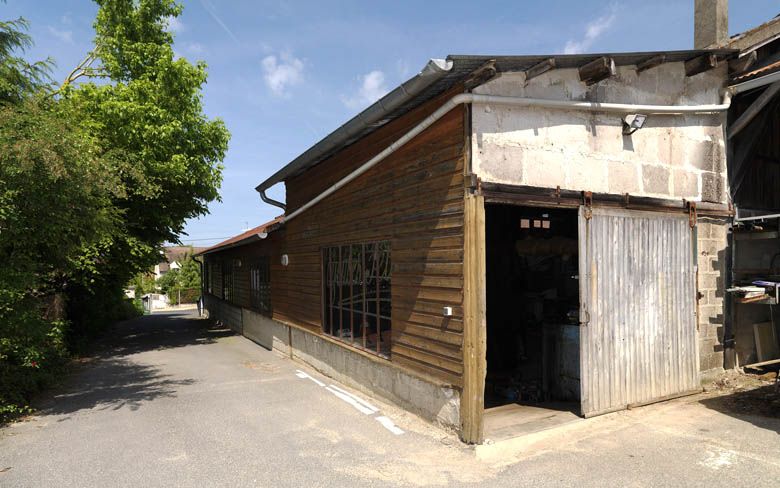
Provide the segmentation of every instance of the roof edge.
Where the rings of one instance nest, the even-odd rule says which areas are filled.
[[[639,59],[662,55],[672,58],[668,62],[686,61],[704,54],[710,54],[725,58],[736,56],[739,50],[727,48],[707,49],[610,53],[559,54],[547,55],[496,56],[476,55],[450,55],[445,59],[431,59],[419,73],[361,112],[318,142],[257,186],[255,191],[264,192],[276,184],[304,171],[318,162],[322,158],[345,147],[361,137],[361,132],[391,115],[396,110],[439,81],[448,79],[449,75],[455,76],[460,68],[465,68],[477,62],[497,61],[497,65],[532,60],[536,63],[551,57],[561,62],[559,68],[578,66],[589,60],[605,57],[612,57],[618,65],[636,64]]]
[[[232,237],[192,255],[195,256],[202,256],[249,244],[267,238],[260,234],[269,234],[281,228],[283,224],[281,216],[270,221]]]
[[[256,191],[263,191],[284,180],[304,167],[311,161],[339,146],[361,131],[365,127],[382,119],[389,113],[413,98],[432,84],[448,73],[452,66],[452,61],[448,59],[430,59],[419,73],[396,88],[332,132],[257,186]]]

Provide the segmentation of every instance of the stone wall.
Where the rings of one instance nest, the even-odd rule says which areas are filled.
[[[622,135],[622,115],[550,109],[475,104],[472,111],[472,171],[486,182],[619,194],[725,203],[727,186],[723,128],[726,114],[670,115],[653,115],[648,117],[644,127],[630,136]],[[685,76],[683,63],[668,63],[639,74],[631,67],[619,67],[616,76],[589,87],[579,81],[577,69],[553,70],[526,82],[524,73],[507,73],[475,89],[475,93],[560,100],[663,105],[722,104],[721,88],[726,75],[725,67],[690,77]]]
[[[698,290],[701,295],[699,302],[699,347],[700,369],[703,372],[711,371],[716,372],[723,369],[724,309],[726,270],[727,237],[729,225],[727,220],[700,218],[697,226],[698,242]]]

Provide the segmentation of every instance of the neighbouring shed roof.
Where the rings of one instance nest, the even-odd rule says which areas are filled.
[[[780,71],[780,61],[777,61],[753,70],[742,73],[732,78],[731,83],[733,84],[745,82],[763,76],[768,75],[775,72]]]
[[[196,255],[204,255],[251,243],[257,240],[261,239],[260,234],[267,234],[281,227],[282,223],[282,215],[268,222],[267,222],[221,242],[213,246],[209,247]]]
[[[777,47],[770,47],[768,52],[762,52],[762,48],[766,51],[770,44],[775,43],[780,39],[780,14],[769,21],[745,32],[732,36],[725,47],[740,49],[740,57],[745,59],[745,69],[732,74],[729,85],[736,85],[755,80],[757,81],[744,85],[750,89],[754,86],[759,87],[763,81],[772,81],[767,76],[780,71],[780,62],[777,57]],[[747,57],[752,54],[752,58]]]
[[[488,63],[492,63],[496,73],[509,72],[524,72],[547,60],[554,59],[556,69],[567,68],[577,68],[605,56],[612,58],[617,66],[635,65],[644,61],[662,56],[663,62],[685,62],[706,54],[712,54],[720,58],[729,58],[737,52],[731,48],[730,49],[698,50],[620,53],[604,53],[565,55],[493,56],[487,55],[450,55],[445,60],[435,59],[428,62],[421,72],[393,90],[318,142],[256,187],[258,191],[265,190],[276,184],[302,173],[346,147],[439,95],[457,84],[466,82]]]
[[[770,20],[760,25],[741,33],[736,34],[730,37],[724,47],[738,49],[742,51],[751,51],[767,43],[780,38],[780,14]]]

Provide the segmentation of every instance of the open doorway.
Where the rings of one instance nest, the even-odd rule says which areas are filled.
[[[494,204],[486,204],[486,221],[487,364],[484,425],[486,437],[493,439],[531,432],[578,418],[580,410],[579,351],[578,215],[576,209],[550,209]]]

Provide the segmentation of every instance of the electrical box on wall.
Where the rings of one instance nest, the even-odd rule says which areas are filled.
[[[453,307],[449,306],[444,306],[443,309],[442,313],[444,317],[452,317],[453,315]]]
[[[286,254],[282,254],[281,259],[281,265],[286,267],[289,263],[289,256]]]

